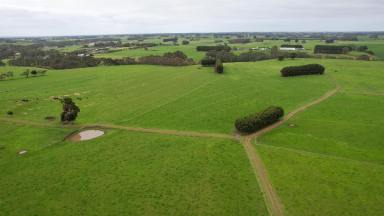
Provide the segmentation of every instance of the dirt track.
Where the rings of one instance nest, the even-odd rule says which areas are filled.
[[[270,215],[277,216],[284,215],[284,207],[281,202],[276,192],[273,187],[268,175],[267,171],[256,149],[251,141],[262,135],[280,126],[297,114],[304,111],[308,108],[322,102],[330,97],[334,95],[340,90],[340,86],[336,83],[336,88],[328,92],[319,98],[309,103],[304,105],[289,113],[281,120],[255,133],[245,136],[242,143],[247,154],[251,164],[254,172],[259,182],[262,191],[263,191],[266,202],[267,207],[269,211]]]
[[[199,132],[189,131],[167,130],[163,129],[149,128],[133,127],[120,125],[108,124],[75,124],[59,125],[52,123],[36,122],[11,118],[0,118],[0,121],[8,123],[33,126],[42,127],[48,127],[71,128],[78,129],[93,128],[116,129],[136,132],[151,133],[169,135],[184,136],[195,137],[212,138],[216,138],[229,139],[238,140],[233,136],[228,134],[212,133]]]

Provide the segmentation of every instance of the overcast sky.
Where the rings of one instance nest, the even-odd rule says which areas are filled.
[[[0,0],[0,36],[28,36],[106,34],[201,32],[217,32],[250,31],[255,32],[274,31],[384,31],[384,0],[134,0],[4,0]]]

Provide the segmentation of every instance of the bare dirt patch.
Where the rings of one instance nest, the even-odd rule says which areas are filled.
[[[82,141],[91,140],[104,135],[104,131],[100,130],[92,129],[87,130],[81,131],[72,135],[68,137],[68,140],[78,142],[78,141]]]

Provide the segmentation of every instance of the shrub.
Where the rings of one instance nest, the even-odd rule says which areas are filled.
[[[211,66],[215,66],[216,62],[216,60],[212,58],[205,58],[201,60],[201,65],[207,67]]]
[[[182,43],[184,45],[188,45],[190,42],[186,40],[183,40]]]
[[[237,38],[235,39],[231,39],[230,38],[229,43],[235,44],[236,43],[250,43],[250,39],[246,38]]]
[[[80,111],[79,107],[73,102],[71,98],[67,97],[66,97],[62,99],[61,102],[63,105],[63,111],[61,114],[61,121],[64,122],[74,121],[77,117],[77,116]]]
[[[167,38],[163,39],[163,42],[172,42],[177,43],[178,39],[179,38],[176,37],[172,38]]]
[[[219,58],[217,61],[216,59],[215,68],[215,72],[221,74],[224,72],[224,67],[222,62]]]
[[[0,58],[0,66],[5,66],[5,64]]]
[[[236,120],[235,122],[235,126],[238,131],[244,133],[251,133],[255,132],[272,124],[276,122],[282,117],[283,117],[284,113],[283,109],[281,107],[271,106],[264,110],[264,111],[247,116]]]
[[[13,115],[14,114],[13,111],[7,111],[7,115]]]
[[[319,74],[323,74],[325,70],[325,69],[322,65],[316,64],[307,64],[309,65],[297,66],[292,66],[286,67],[281,70],[281,75],[284,77],[293,76],[306,75]]]
[[[283,56],[278,56],[278,60],[281,61],[282,61],[286,58]]]

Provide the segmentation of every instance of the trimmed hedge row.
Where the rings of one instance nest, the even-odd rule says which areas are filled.
[[[205,58],[201,60],[201,65],[205,67],[215,66],[216,62],[216,60],[212,58]]]
[[[235,122],[235,126],[238,131],[244,133],[252,133],[264,128],[278,121],[279,121],[280,118],[284,116],[284,110],[280,107],[275,106],[271,106],[264,110],[264,111],[250,115],[249,116],[238,119]]]
[[[316,45],[314,49],[314,53],[317,54],[347,54],[350,50],[351,52],[352,48],[348,46],[344,46],[326,45]]]
[[[196,49],[198,51],[223,51],[221,50],[228,51],[228,53],[231,49],[231,47],[224,45],[219,45],[217,46],[197,46]]]
[[[319,64],[307,64],[309,65],[297,66],[292,66],[286,67],[281,70],[281,75],[284,77],[294,76],[307,75],[319,74],[323,74],[325,70],[324,66],[323,66]]]

